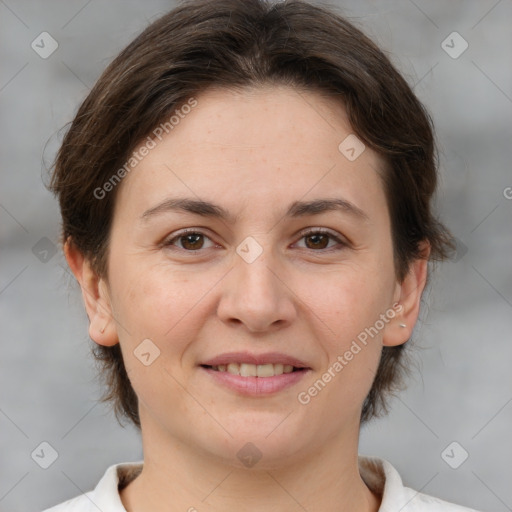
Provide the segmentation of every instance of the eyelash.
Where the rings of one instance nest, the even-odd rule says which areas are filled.
[[[348,243],[330,231],[324,228],[310,228],[301,232],[300,233],[299,241],[308,236],[320,234],[321,235],[328,235],[333,240],[337,242],[340,247],[334,247],[322,249],[312,249],[304,248],[316,253],[338,251],[348,247]],[[176,241],[191,234],[200,235],[208,239],[213,242],[207,234],[198,229],[188,228],[165,240],[162,244],[163,247],[169,248],[173,247]],[[170,249],[194,254],[199,252],[203,249],[189,250],[178,247],[174,249]]]

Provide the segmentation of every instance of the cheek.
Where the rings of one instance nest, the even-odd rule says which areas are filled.
[[[316,275],[313,281],[310,276],[302,280],[299,295],[317,316],[319,320],[324,322],[325,326],[338,341],[346,340],[356,336],[361,330],[374,324],[377,319],[390,307],[394,289],[394,275],[390,264],[380,268],[376,265],[351,265],[325,275]]]
[[[208,291],[208,279],[194,279],[160,265],[144,266],[144,262],[135,258],[118,267],[123,270],[112,274],[112,288],[116,290],[114,307],[117,315],[119,340],[123,351],[123,359],[132,384],[141,401],[148,405],[157,406],[164,397],[178,397],[182,389],[177,382],[182,382],[182,375],[176,371],[188,346],[198,335],[201,325],[196,316],[206,314],[207,300],[200,300]],[[150,354],[146,361],[141,357],[145,352]],[[185,405],[177,402],[173,404],[178,408]]]
[[[380,270],[378,266],[350,267],[324,277],[321,281],[317,280],[315,286],[303,287],[301,292],[310,308],[309,316],[318,329],[316,336],[326,357],[323,372],[329,372],[323,380],[327,381],[330,389],[324,396],[331,396],[339,402],[340,393],[353,397],[357,396],[362,400],[369,390],[379,363],[382,346],[381,342],[384,324],[380,318],[391,306],[394,278],[391,264]]]
[[[153,339],[158,346],[174,352],[181,350],[193,337],[196,330],[200,328],[200,322],[190,320],[204,314],[208,305],[208,295],[218,281],[219,277],[199,272],[195,275],[170,268],[166,264],[147,265],[135,258],[132,262],[126,261],[120,268],[124,269],[113,277],[113,287],[117,292],[115,296],[115,310],[126,331],[121,343],[135,345],[145,338]]]
[[[297,397],[299,403],[303,405],[311,418],[321,418],[322,425],[330,425],[331,433],[337,432],[346,417],[358,417],[360,408],[372,385],[379,363],[382,347],[381,341],[382,329],[375,330],[375,324],[388,307],[389,291],[383,281],[377,281],[374,274],[351,273],[347,272],[325,281],[322,286],[310,288],[303,293],[309,293],[308,304],[313,304],[310,315],[311,323],[317,326],[315,337],[325,356],[324,363],[317,373],[299,390],[302,394]]]

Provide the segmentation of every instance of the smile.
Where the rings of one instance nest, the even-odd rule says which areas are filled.
[[[271,363],[267,364],[233,363],[223,364],[212,366],[204,366],[219,372],[226,372],[233,375],[238,375],[244,377],[254,377],[265,378],[272,377],[284,374],[288,374],[301,369],[288,364]]]
[[[267,363],[262,365],[230,363],[226,365],[211,366],[205,365],[198,366],[210,380],[212,384],[231,391],[239,395],[251,397],[262,397],[276,394],[298,384],[307,374],[311,372],[311,368],[302,368],[294,367],[290,365],[274,364]]]

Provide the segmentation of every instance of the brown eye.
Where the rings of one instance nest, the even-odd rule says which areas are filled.
[[[311,229],[301,233],[301,238],[299,242],[299,247],[319,252],[322,251],[326,252],[345,249],[349,244],[340,237],[333,233],[324,229]]]
[[[211,248],[215,245],[208,236],[201,232],[193,230],[183,231],[174,236],[163,243],[163,246],[169,249],[176,249],[188,252],[198,251],[202,249],[207,249]]]
[[[204,238],[202,234],[196,233],[188,234],[184,236],[180,236],[179,239],[181,242],[183,248],[189,250],[197,250],[202,248],[204,244]]]
[[[319,233],[313,234],[305,236],[306,244],[307,248],[312,249],[325,249],[328,245],[330,236],[325,234]]]

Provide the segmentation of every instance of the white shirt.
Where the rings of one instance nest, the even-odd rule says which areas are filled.
[[[396,469],[386,460],[374,457],[359,456],[358,460],[361,477],[371,490],[383,498],[378,512],[478,512],[473,509],[467,508],[425,495],[403,486],[402,480]],[[72,499],[48,509],[42,512],[99,512],[126,512],[119,495],[118,484],[127,477],[127,473],[136,474],[141,470],[143,461],[129,463],[123,463],[110,466],[94,489]]]

